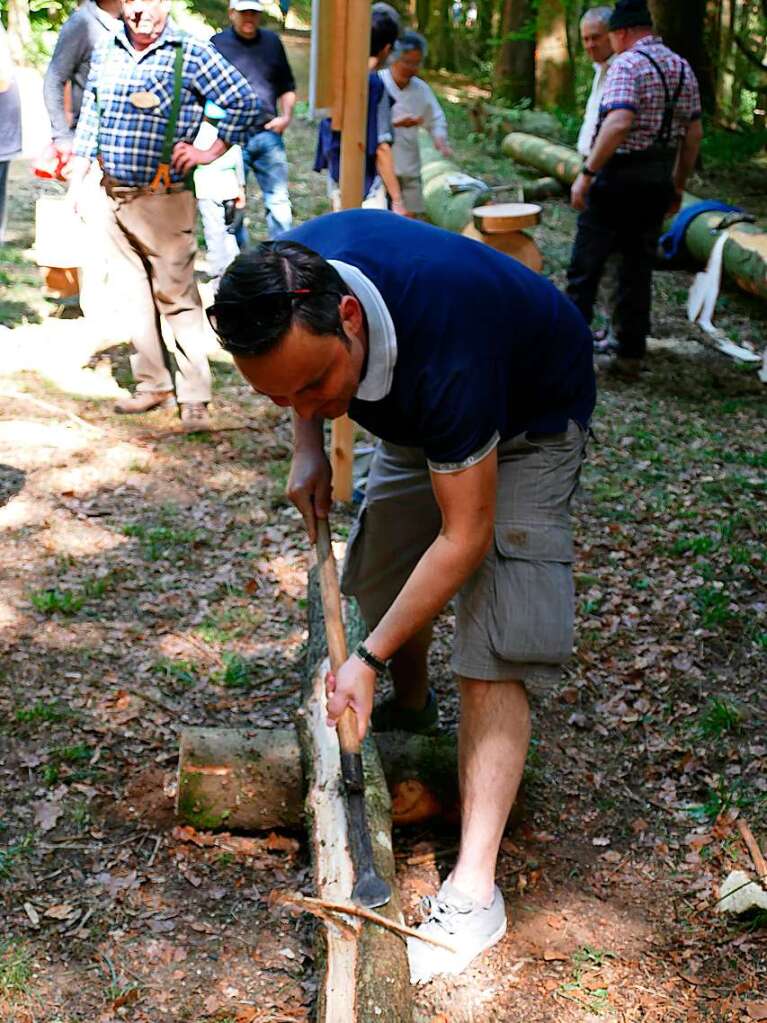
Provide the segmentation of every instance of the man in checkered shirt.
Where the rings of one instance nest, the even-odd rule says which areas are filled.
[[[646,0],[619,0],[609,20],[610,39],[615,56],[609,69],[601,102],[598,131],[570,194],[573,207],[581,211],[568,274],[567,293],[590,323],[599,282],[609,255],[616,252],[620,261],[613,324],[618,349],[606,362],[607,371],[631,380],[637,379],[646,351],[646,339],[650,329],[651,275],[663,218],[679,209],[685,184],[696,163],[702,135],[699,88],[689,64],[654,35]]]
[[[187,432],[208,428],[207,405],[211,397],[211,379],[200,297],[193,277],[196,246],[196,203],[186,179],[196,165],[211,163],[232,144],[247,140],[258,111],[258,101],[246,79],[211,46],[180,30],[169,19],[170,0],[124,0],[124,28],[95,52],[73,146],[74,163],[70,189],[75,205],[90,163],[97,157],[102,167],[101,217],[108,244],[111,283],[120,295],[135,350],[131,363],[137,386],[135,395],[119,401],[114,410],[128,415],[179,402],[182,425]],[[218,125],[218,137],[210,149],[199,149],[194,144],[206,100],[212,100],[227,112]],[[176,392],[160,328],[160,315],[168,322],[175,340]]]

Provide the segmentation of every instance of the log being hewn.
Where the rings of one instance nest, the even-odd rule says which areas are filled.
[[[442,228],[459,232],[471,221],[471,212],[474,207],[487,201],[489,195],[488,186],[480,179],[476,179],[476,186],[471,186],[468,182],[466,191],[454,192],[449,188],[450,181],[463,174],[461,168],[453,161],[445,157],[437,150],[428,134],[422,130],[419,134],[419,143],[421,155],[421,175],[425,209],[428,218],[431,223]]]
[[[342,788],[338,740],[326,723],[325,679],[329,663],[324,657],[325,642],[320,599],[314,574],[309,586],[309,637],[303,702],[296,722],[307,786],[306,819],[316,892],[320,898],[335,902],[348,900],[353,886],[354,872],[349,848],[345,802]],[[369,922],[349,917],[342,929],[329,918],[319,926],[316,962],[320,975],[317,1019],[322,1023],[404,1023],[412,1021],[412,998],[405,943],[400,937]],[[394,880],[395,868],[391,837],[390,798],[375,745],[369,737],[363,745],[366,809],[377,872],[392,885],[392,898],[380,913],[400,922],[404,922]]]
[[[728,237],[723,254],[723,268],[726,276],[745,292],[767,299],[767,230],[755,224],[739,223],[728,229]],[[552,175],[566,184],[573,183],[582,163],[582,158],[575,150],[526,133],[512,131],[502,142],[502,151],[517,162],[533,167],[543,173]],[[689,254],[701,264],[705,264],[721,232],[715,229],[722,220],[722,213],[703,213],[694,218],[686,230],[684,244]],[[684,193],[683,207],[700,202],[700,198],[690,193]],[[663,229],[671,225],[668,220]]]
[[[244,729],[195,727],[184,729],[181,735],[177,795],[177,815],[185,822],[201,830],[253,831],[300,826],[303,820],[304,783],[298,737],[294,729]],[[382,733],[375,739],[392,802],[392,819],[395,824],[415,823],[431,818],[458,819],[457,751],[454,737],[407,735],[403,733]]]

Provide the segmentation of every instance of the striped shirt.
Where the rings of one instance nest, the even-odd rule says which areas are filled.
[[[244,142],[251,133],[258,111],[258,100],[245,78],[209,44],[194,38],[168,21],[160,38],[144,51],[133,50],[123,29],[95,51],[73,146],[73,154],[91,159],[99,155],[105,172],[122,185],[145,186],[151,183],[162,157],[166,129],[173,105],[175,56],[178,45],[183,48],[181,102],[175,133],[175,141],[193,142],[202,120],[205,101],[212,100],[227,112],[217,125],[218,136],[230,144]],[[140,109],[130,99],[138,93],[151,93],[157,102],[149,108]],[[182,181],[183,175],[171,171],[172,182]]]
[[[691,121],[701,116],[701,105],[697,80],[688,62],[668,48],[659,37],[648,36],[641,39],[630,48],[614,57],[608,71],[600,106],[600,126],[606,114],[613,110],[628,109],[636,114],[626,141],[617,150],[618,154],[646,150],[655,143],[662,124],[666,96],[660,75],[649,59],[639,51],[646,50],[660,67],[666,80],[670,96],[674,96],[684,67],[684,82],[673,112],[670,145],[675,146],[684,135]]]

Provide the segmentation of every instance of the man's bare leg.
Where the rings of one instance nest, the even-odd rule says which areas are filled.
[[[459,677],[461,704],[459,731],[459,769],[462,815],[460,852],[450,880],[455,887],[481,905],[488,905],[493,897],[497,856],[504,829],[521,780],[530,738],[530,709],[524,684],[515,680],[489,682]]]
[[[432,636],[432,624],[429,623],[401,647],[391,659],[390,667],[396,703],[400,709],[421,711],[426,706],[429,688],[427,662]]]

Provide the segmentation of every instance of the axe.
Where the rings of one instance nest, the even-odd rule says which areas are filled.
[[[376,871],[365,809],[364,777],[358,732],[357,716],[351,707],[347,707],[337,723],[337,731],[341,754],[341,772],[347,799],[348,822],[351,851],[356,879],[351,898],[357,905],[371,909],[386,904],[391,897],[391,887]],[[328,519],[317,519],[316,551],[321,595],[331,670],[335,674],[347,658],[346,638],[342,616],[340,592],[335,560],[331,545]]]

